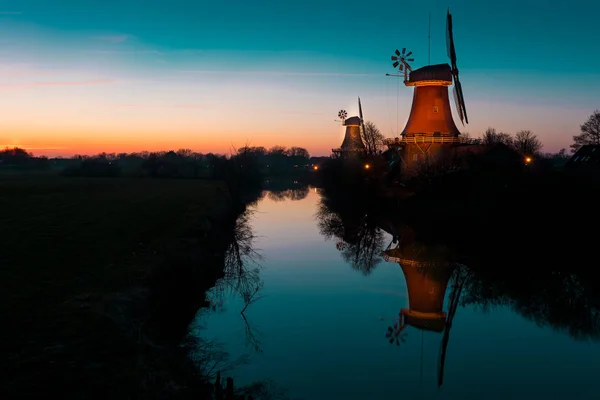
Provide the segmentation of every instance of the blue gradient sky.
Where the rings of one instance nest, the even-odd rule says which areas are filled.
[[[488,125],[507,132],[530,128],[542,139],[548,152],[568,146],[579,127],[595,109],[600,108],[600,34],[596,28],[600,4],[589,1],[507,1],[494,3],[474,1],[427,2],[339,1],[147,1],[0,0],[0,130],[0,145],[22,145],[39,154],[64,154],[165,149],[187,147],[199,151],[228,152],[232,145],[301,145],[315,155],[325,155],[342,141],[343,129],[333,121],[340,108],[357,113],[356,97],[361,96],[365,118],[376,123],[386,136],[395,136],[404,126],[410,110],[412,90],[384,74],[393,72],[389,58],[395,48],[407,47],[414,52],[416,68],[427,64],[427,12],[432,11],[431,63],[447,62],[445,47],[445,13],[448,6],[453,14],[458,62],[470,123],[461,130],[477,137]]]

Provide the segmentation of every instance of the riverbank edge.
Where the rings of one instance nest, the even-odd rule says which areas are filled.
[[[195,344],[186,340],[188,326],[198,309],[206,305],[205,294],[223,274],[223,255],[232,238],[237,218],[244,212],[251,196],[234,198],[226,182],[217,182],[218,200],[195,221],[191,212],[186,223],[174,228],[169,239],[149,244],[142,249],[136,249],[136,255],[122,262],[118,268],[123,268],[122,282],[116,282],[107,292],[85,293],[67,302],[63,313],[80,323],[80,333],[72,332],[78,343],[71,343],[67,337],[63,343],[46,348],[49,353],[42,364],[26,362],[22,365],[10,367],[2,387],[10,398],[46,397],[54,392],[64,398],[183,398],[207,398],[212,387],[198,369],[190,353]],[[21,360],[9,357],[8,364]],[[77,358],[68,358],[79,352]]]
[[[156,253],[147,255],[149,264],[146,278],[130,288],[131,292],[141,294],[129,309],[129,320],[139,327],[137,336],[128,335],[132,345],[137,349],[136,376],[132,381],[132,396],[139,398],[212,398],[213,385],[198,367],[197,359],[209,357],[211,349],[205,349],[200,341],[190,335],[189,326],[199,309],[209,306],[205,295],[224,274],[224,254],[234,239],[234,231],[238,217],[245,212],[252,196],[235,195],[227,188],[222,191],[222,196],[200,222],[192,222],[176,237],[162,243]],[[122,388],[114,388],[113,395]],[[116,302],[113,307],[120,307]]]

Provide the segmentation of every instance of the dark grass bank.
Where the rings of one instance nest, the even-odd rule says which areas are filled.
[[[0,271],[0,305],[2,361],[3,366],[2,391],[9,398],[37,398],[59,393],[65,398],[187,398],[205,393],[205,383],[179,344],[185,337],[187,325],[199,306],[204,305],[204,292],[212,287],[222,272],[222,257],[235,225],[235,219],[245,207],[233,199],[227,186],[220,181],[80,178],[28,175],[13,175],[0,177]]]

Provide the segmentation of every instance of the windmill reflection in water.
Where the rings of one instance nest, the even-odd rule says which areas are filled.
[[[442,385],[446,353],[452,323],[463,287],[466,281],[466,268],[459,264],[451,262],[452,256],[451,251],[447,246],[441,245],[427,246],[415,240],[414,233],[410,228],[402,226],[397,228],[390,225],[386,230],[394,237],[382,255],[385,261],[398,263],[402,269],[406,282],[409,301],[408,308],[402,308],[393,327],[388,328],[386,335],[390,342],[399,345],[401,341],[405,343],[406,329],[409,325],[421,331],[421,377],[422,379],[423,336],[424,331],[443,333],[438,362],[438,387]],[[443,310],[445,294],[450,283],[450,292],[448,297],[447,312]]]

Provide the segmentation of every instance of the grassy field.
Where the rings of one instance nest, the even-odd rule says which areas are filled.
[[[110,387],[113,397],[122,386],[124,397],[137,397],[136,389],[119,383],[119,379],[128,379],[128,375],[145,373],[141,367],[139,350],[130,347],[124,335],[135,335],[136,325],[130,321],[118,321],[123,315],[107,309],[106,304],[118,304],[132,300],[136,288],[142,290],[155,255],[164,244],[190,234],[207,232],[219,217],[230,212],[231,201],[226,187],[218,182],[194,180],[108,179],[66,178],[54,176],[0,175],[0,314],[2,361],[7,367],[0,386],[13,397],[18,393],[22,397],[38,395],[46,387],[45,393],[57,390],[70,398],[69,392],[86,393],[78,386],[89,385],[88,389]],[[97,385],[79,379],[95,375]]]

